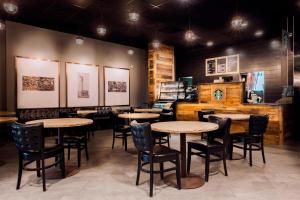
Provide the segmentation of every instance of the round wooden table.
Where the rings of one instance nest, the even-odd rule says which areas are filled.
[[[134,109],[134,112],[137,113],[161,113],[162,111],[162,109],[156,108],[138,108]]]
[[[0,117],[0,124],[6,124],[16,122],[18,119],[15,117]],[[4,161],[0,161],[0,166],[4,165],[6,163]]]
[[[219,113],[221,114],[211,114],[205,115],[202,117],[207,118],[210,116],[214,116],[222,118],[229,118],[234,121],[238,121],[249,120],[250,118],[250,114],[235,114],[227,113],[229,114],[223,113]]]
[[[78,110],[77,113],[79,115],[85,116],[85,115],[97,113],[97,110]]]
[[[207,122],[191,121],[172,121],[168,122],[160,122],[151,124],[151,129],[154,131],[169,133],[174,134],[180,134],[180,140],[181,162],[181,189],[191,189],[201,187],[205,182],[200,176],[196,176],[191,174],[187,174],[187,170],[186,165],[187,162],[186,157],[186,134],[199,134],[203,132],[207,132],[216,130],[220,127],[216,124]],[[165,177],[165,182],[169,185],[176,186],[176,174],[171,174]]]
[[[142,119],[154,119],[159,118],[160,115],[159,114],[149,113],[125,113],[123,114],[119,114],[118,117],[121,118],[133,120]]]
[[[45,129],[57,129],[58,137],[58,144],[63,145],[64,145],[63,138],[63,131],[60,130],[63,128],[68,128],[85,126],[89,125],[93,123],[93,120],[89,119],[81,118],[56,118],[52,119],[43,119],[30,121],[26,122],[26,124],[30,124],[43,123]],[[66,176],[70,176],[74,175],[79,172],[78,171],[77,167],[73,166],[66,166]],[[57,168],[55,171],[49,171],[51,170],[50,168],[48,172],[47,170],[47,178],[54,179],[60,178],[60,173]]]
[[[15,112],[1,111],[0,112],[0,117],[9,117],[14,116],[17,114]]]

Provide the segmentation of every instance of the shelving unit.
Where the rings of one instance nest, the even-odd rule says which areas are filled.
[[[186,94],[186,87],[184,83],[185,82],[179,81],[173,81],[169,82],[162,82],[160,88],[159,99],[162,100],[174,100],[172,101],[181,100],[185,100]]]

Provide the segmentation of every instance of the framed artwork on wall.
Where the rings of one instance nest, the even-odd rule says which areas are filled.
[[[67,107],[72,107],[95,106],[99,106],[99,71],[98,66],[94,65],[90,65],[74,63],[67,62],[66,65],[67,87]]]
[[[59,62],[55,61],[35,59],[22,57],[15,57],[16,70],[17,82],[17,109],[34,108],[54,108],[59,107]]]
[[[205,63],[206,67],[206,76],[211,76],[226,75],[235,74],[239,73],[239,56],[238,54],[236,55],[224,56],[220,57],[210,58],[206,59]]]
[[[130,70],[125,68],[120,68],[104,67],[104,81],[105,101],[105,106],[126,106],[130,105]]]

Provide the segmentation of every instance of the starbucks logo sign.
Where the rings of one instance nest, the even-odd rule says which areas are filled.
[[[224,95],[222,90],[220,89],[216,89],[214,92],[214,98],[219,101],[223,98],[223,94]]]

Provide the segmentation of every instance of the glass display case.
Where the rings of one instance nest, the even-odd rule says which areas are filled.
[[[162,82],[160,87],[160,91],[159,98],[161,100],[175,100],[173,101],[180,100],[178,101],[183,100],[181,101],[185,100],[186,94],[186,86],[184,82],[182,81],[175,81],[173,82]]]

